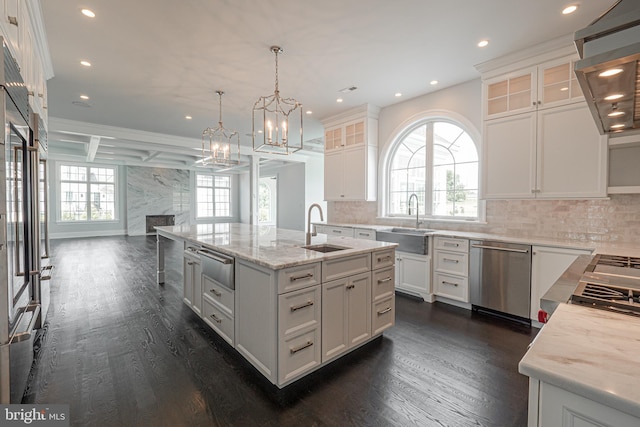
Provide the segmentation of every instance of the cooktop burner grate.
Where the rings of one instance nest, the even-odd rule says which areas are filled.
[[[609,266],[627,268],[640,269],[640,258],[624,256],[600,255],[597,261],[597,265],[605,265]]]

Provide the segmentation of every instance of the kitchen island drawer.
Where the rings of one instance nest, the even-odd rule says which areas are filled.
[[[372,270],[375,270],[394,265],[395,261],[395,248],[390,249],[386,249],[372,252]]]
[[[217,305],[206,298],[203,298],[203,320],[219,335],[232,346],[234,346],[234,319]]]
[[[460,301],[465,303],[469,301],[468,279],[464,277],[459,277],[435,272],[434,277],[434,292],[436,295]]]
[[[356,274],[370,271],[372,263],[371,264],[372,253],[364,253],[340,258],[330,259],[322,262],[322,281],[323,283]],[[375,252],[373,256],[378,255]]]
[[[206,275],[202,275],[203,285],[203,296],[207,297],[216,302],[220,305],[221,309],[225,310],[230,316],[234,316],[234,291],[226,287],[221,285]]]
[[[287,336],[302,329],[319,326],[321,319],[321,288],[319,284],[315,286],[306,288],[300,290],[279,295],[278,297],[279,323],[279,328],[281,336]]]
[[[372,272],[372,297],[374,301],[385,298],[395,293],[395,274],[394,267],[393,266],[378,270]]]
[[[456,238],[448,237],[436,236],[434,242],[434,246],[436,250],[442,250],[460,252],[469,252],[469,239]]]
[[[392,294],[390,297],[374,303],[372,306],[372,336],[374,336],[381,333],[395,324],[395,295]]]
[[[287,268],[277,271],[278,289],[278,293],[280,294],[315,285],[321,284],[321,262],[316,262],[316,263],[300,265]]]
[[[306,372],[320,365],[321,361],[320,328],[313,328],[313,329],[295,334],[285,339],[281,338],[279,347],[278,380],[281,385],[302,375]]]
[[[436,271],[448,273],[456,275],[467,276],[468,274],[468,253],[454,252],[435,251],[435,265],[434,267]]]

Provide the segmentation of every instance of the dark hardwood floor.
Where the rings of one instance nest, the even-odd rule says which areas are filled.
[[[430,304],[403,296],[396,297],[397,325],[378,339],[353,354],[317,372],[279,393],[271,387],[184,305],[181,300],[182,248],[175,242],[168,244],[166,285],[155,284],[155,237],[113,237],[52,241],[53,278],[52,303],[45,332],[37,347],[37,355],[23,403],[69,403],[72,426],[411,426],[525,426],[527,414],[527,378],[517,373],[517,364],[537,330],[439,303]]]

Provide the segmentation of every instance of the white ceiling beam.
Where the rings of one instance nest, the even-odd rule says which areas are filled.
[[[148,156],[145,157],[141,160],[144,162],[148,162],[163,153],[160,151],[156,151],[154,152],[150,152]]]
[[[87,152],[86,162],[93,162],[99,146],[101,137],[97,136],[91,136]]]

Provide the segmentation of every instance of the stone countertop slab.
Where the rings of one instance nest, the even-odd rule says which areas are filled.
[[[323,253],[303,248],[305,241],[306,233],[302,231],[282,229],[271,226],[259,226],[237,223],[218,223],[214,224],[180,225],[156,227],[158,234],[162,236],[192,242],[275,270],[300,265],[380,250],[395,248],[398,244],[357,239],[346,237],[330,237],[323,234],[319,234],[311,238],[311,245],[326,243],[347,248],[343,250],[327,253]]]
[[[554,315],[538,334],[531,346],[519,364],[520,373],[553,385],[634,416],[640,417],[640,372],[637,368],[640,351],[640,317],[631,316],[577,305],[561,304],[556,310]]]

